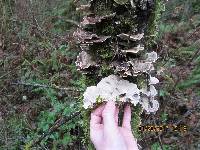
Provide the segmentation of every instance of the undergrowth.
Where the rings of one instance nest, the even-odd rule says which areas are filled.
[[[44,0],[27,2],[19,1],[16,2],[12,1],[1,1],[2,9],[3,17],[0,19],[4,20],[1,29],[0,50],[6,51],[11,53],[11,55],[17,55],[16,59],[6,56],[0,59],[2,70],[0,76],[1,84],[5,85],[2,89],[3,94],[0,101],[0,108],[4,105],[8,107],[0,123],[3,129],[2,134],[0,148],[5,149],[53,149],[62,148],[69,149],[73,148],[78,149],[83,136],[81,127],[83,122],[79,115],[71,120],[43,138],[36,144],[31,144],[50,130],[53,125],[63,118],[68,117],[81,110],[82,106],[80,98],[80,91],[86,87],[81,83],[80,74],[76,71],[75,62],[77,53],[76,46],[72,45],[71,41],[73,41],[71,35],[74,26],[75,28],[80,17],[79,13],[75,11],[76,7],[73,1],[60,1],[55,3],[54,1],[48,2]],[[12,45],[9,40],[13,41],[17,45]],[[4,22],[9,22],[9,26],[5,26]],[[43,15],[35,15],[40,12]],[[10,98],[6,96],[10,94]],[[16,18],[14,19],[14,13]]]

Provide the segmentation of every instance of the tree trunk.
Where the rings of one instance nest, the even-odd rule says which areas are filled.
[[[101,79],[110,75],[111,74],[117,75],[133,83],[137,84],[139,88],[143,88],[145,86],[150,90],[149,78],[151,77],[152,72],[155,72],[152,65],[157,54],[156,52],[152,53],[147,53],[152,51],[152,47],[157,31],[157,22],[159,21],[162,8],[161,0],[91,0],[88,5],[83,5],[77,10],[84,10],[86,14],[83,18],[79,28],[73,33],[80,45],[81,52],[79,54],[77,58],[76,65],[86,78],[85,83],[88,86],[96,85]],[[148,55],[151,55],[151,63],[146,62]],[[135,124],[133,128],[136,129],[136,125],[140,122],[139,117]],[[140,113],[141,111],[136,112]]]
[[[95,80],[96,84],[100,79],[113,73],[117,74],[130,80],[134,80],[135,83],[138,80],[134,77],[134,73],[131,69],[131,64],[126,62],[133,61],[143,59],[145,58],[145,53],[150,51],[153,39],[157,30],[157,26],[156,22],[158,21],[160,14],[160,0],[95,0],[91,0],[88,5],[81,6],[81,8],[87,9],[86,14],[81,23],[80,26],[74,34],[74,35],[79,43],[82,51],[79,55],[76,64],[79,70],[86,74],[91,80]]]

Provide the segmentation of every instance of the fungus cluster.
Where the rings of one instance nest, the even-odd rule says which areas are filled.
[[[153,98],[157,95],[157,91],[155,88],[152,84],[154,84],[158,83],[158,79],[154,77],[151,77],[151,81],[150,90],[147,90],[147,88],[138,89],[138,86],[135,84],[123,79],[118,76],[114,75],[111,75],[107,77],[102,79],[97,85],[98,86],[92,86],[88,87],[83,95],[84,97],[84,104],[83,106],[85,109],[92,108],[95,103],[100,99],[102,101],[112,101],[125,102],[129,102],[135,105],[140,104],[142,105],[143,109],[147,111],[147,113],[154,112],[158,110],[159,106],[159,103]],[[152,98],[151,99],[151,107],[149,107],[149,101],[148,97]]]
[[[157,100],[155,100],[157,93],[156,88],[153,86],[159,82],[157,78],[152,76],[155,71],[154,64],[158,58],[157,53],[153,51],[149,51],[146,42],[148,36],[146,31],[149,25],[148,23],[154,7],[154,0],[139,0],[135,1],[131,0],[91,0],[88,5],[81,6],[76,10],[81,10],[87,6],[87,14],[84,16],[79,28],[74,32],[74,36],[77,40],[77,42],[80,46],[81,51],[77,57],[76,65],[79,71],[80,71],[87,76],[93,77],[93,79],[98,79],[96,85],[89,85],[84,94],[84,108],[91,108],[96,101],[100,99],[103,101],[111,100],[134,103],[134,105],[141,104],[143,108],[147,113],[156,112],[159,107]],[[106,67],[111,73],[102,75],[102,70]],[[141,77],[144,82],[145,83],[141,84]]]

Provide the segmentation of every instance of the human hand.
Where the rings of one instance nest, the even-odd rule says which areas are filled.
[[[122,126],[118,126],[118,116],[119,110],[120,109],[115,106],[115,102],[111,101],[110,101],[103,105],[102,105],[95,110],[91,113],[90,128],[90,138],[94,145],[97,150],[138,150],[137,143],[132,133],[131,128],[131,123],[130,125],[131,119],[131,110],[130,106],[126,106],[124,111],[124,115],[123,119]]]

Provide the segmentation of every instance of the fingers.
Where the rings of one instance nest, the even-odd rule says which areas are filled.
[[[130,105],[127,105],[125,108],[124,113],[122,125],[122,127],[126,128],[130,130],[131,130],[131,110]]]
[[[103,123],[105,127],[109,129],[111,127],[117,127],[118,125],[118,120],[119,108],[115,106],[115,102],[111,101],[108,101],[106,105],[102,105],[100,106],[95,110],[91,113],[91,115],[90,126],[93,127],[98,124],[101,124],[102,122],[102,117],[104,122]],[[122,127],[124,127],[131,130],[131,109],[129,105],[128,104],[125,108],[124,113],[122,125]]]
[[[116,122],[115,121],[115,113],[116,109],[115,102],[111,101],[108,101],[106,104],[102,114],[104,121],[105,124],[112,123]]]
[[[98,124],[101,124],[102,120],[102,113],[105,107],[105,105],[103,105],[99,106],[96,110],[94,110],[91,114],[90,126],[93,127]]]
[[[115,131],[117,131],[117,127],[118,127],[115,121],[116,108],[115,104],[116,103],[112,101],[108,101],[106,104],[102,114],[103,118],[104,129],[107,134],[115,132],[114,133],[114,134],[118,132]]]

